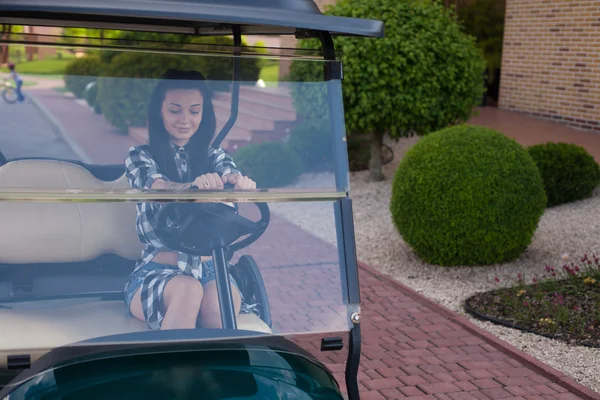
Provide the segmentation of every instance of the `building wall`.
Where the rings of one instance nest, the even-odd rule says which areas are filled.
[[[294,48],[297,44],[297,40],[292,36],[288,35],[281,38],[281,47],[286,48]],[[280,75],[279,73],[280,78],[288,74],[291,63],[290,61],[282,60],[280,63]],[[321,10],[324,11],[327,5],[335,4],[336,0],[314,0]]]
[[[587,129],[594,129],[600,131],[600,0],[507,0],[504,44],[499,104],[500,108],[524,112]]]

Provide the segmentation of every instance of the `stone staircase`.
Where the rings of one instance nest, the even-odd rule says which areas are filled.
[[[263,88],[252,86],[241,86],[240,90],[238,116],[234,125],[221,145],[226,150],[233,153],[238,147],[251,143],[258,143],[266,141],[278,141],[284,138],[296,124],[296,114],[289,89],[284,86],[273,88]],[[231,92],[216,92],[213,98],[213,102],[217,121],[217,133],[222,128],[229,118],[231,110]]]

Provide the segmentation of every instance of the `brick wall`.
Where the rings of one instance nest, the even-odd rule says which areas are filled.
[[[281,38],[281,46],[284,48],[292,48],[296,47],[297,43],[296,39],[292,36],[288,35]],[[291,63],[290,61],[282,60],[280,63],[280,72],[279,76],[282,77],[286,75],[289,71],[289,66],[290,68]],[[336,0],[314,0],[321,10],[324,11],[326,5],[335,4]]]
[[[600,131],[600,0],[507,0],[505,31],[499,105],[500,108],[524,112],[587,129],[594,129]]]

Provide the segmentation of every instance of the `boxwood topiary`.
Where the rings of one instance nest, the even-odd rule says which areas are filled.
[[[318,171],[329,170],[334,161],[333,148],[333,139],[330,126],[328,121],[323,121],[322,123],[314,124],[303,122],[299,124],[292,130],[288,144],[298,155],[302,162],[304,171]]]
[[[593,157],[582,147],[574,144],[549,142],[549,143],[535,145],[528,148],[529,153],[535,161],[543,180],[548,200],[548,206],[554,206],[591,197],[593,191],[600,181],[600,167]]]
[[[302,170],[302,164],[300,158],[297,153],[290,148],[286,143],[276,142],[265,142],[263,143],[251,144],[238,149],[233,156],[236,166],[240,169],[242,173],[255,181],[258,188],[280,188],[292,183],[299,175]]]
[[[66,88],[74,94],[78,98],[82,98],[87,84],[95,80],[101,71],[101,63],[100,58],[96,55],[86,55],[80,58],[76,58],[69,62],[65,68],[65,72],[64,79]]]
[[[390,209],[395,226],[405,240],[425,262],[447,266],[468,265],[484,265],[509,261],[519,257],[530,244],[546,205],[546,198],[542,181],[535,164],[528,152],[515,141],[498,132],[485,128],[467,125],[457,125],[425,136],[407,152],[396,172],[393,183]]]

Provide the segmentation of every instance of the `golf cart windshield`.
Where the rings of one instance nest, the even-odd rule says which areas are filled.
[[[144,342],[146,333],[161,327],[161,288],[130,279],[135,269],[169,266],[171,273],[193,276],[206,285],[215,280],[215,257],[223,256],[233,279],[231,291],[239,290],[243,296],[236,323],[238,331],[276,334],[348,332],[357,305],[348,291],[348,257],[355,248],[343,244],[344,216],[339,203],[347,197],[348,173],[339,80],[324,81],[328,63],[319,52],[298,52],[262,47],[235,47],[226,44],[174,43],[103,38],[62,38],[50,36],[38,38],[39,53],[33,61],[26,61],[27,46],[9,43],[10,52],[22,51],[24,61],[15,64],[24,101],[0,102],[0,201],[0,364],[7,362],[6,354],[32,354],[89,340],[101,340],[105,343]],[[135,287],[152,291],[143,298],[148,302],[158,295],[158,302],[144,310],[155,318],[143,321],[130,314],[125,301]],[[214,188],[215,182],[201,179],[205,171],[221,177],[239,172],[257,185]],[[169,340],[204,338],[182,330],[172,334]],[[12,34],[13,43],[25,43],[28,37]],[[222,336],[233,335],[234,330],[221,328]],[[158,262],[153,259],[159,252],[167,255]],[[194,187],[168,186],[194,182]],[[152,186],[161,180],[165,186]]]

